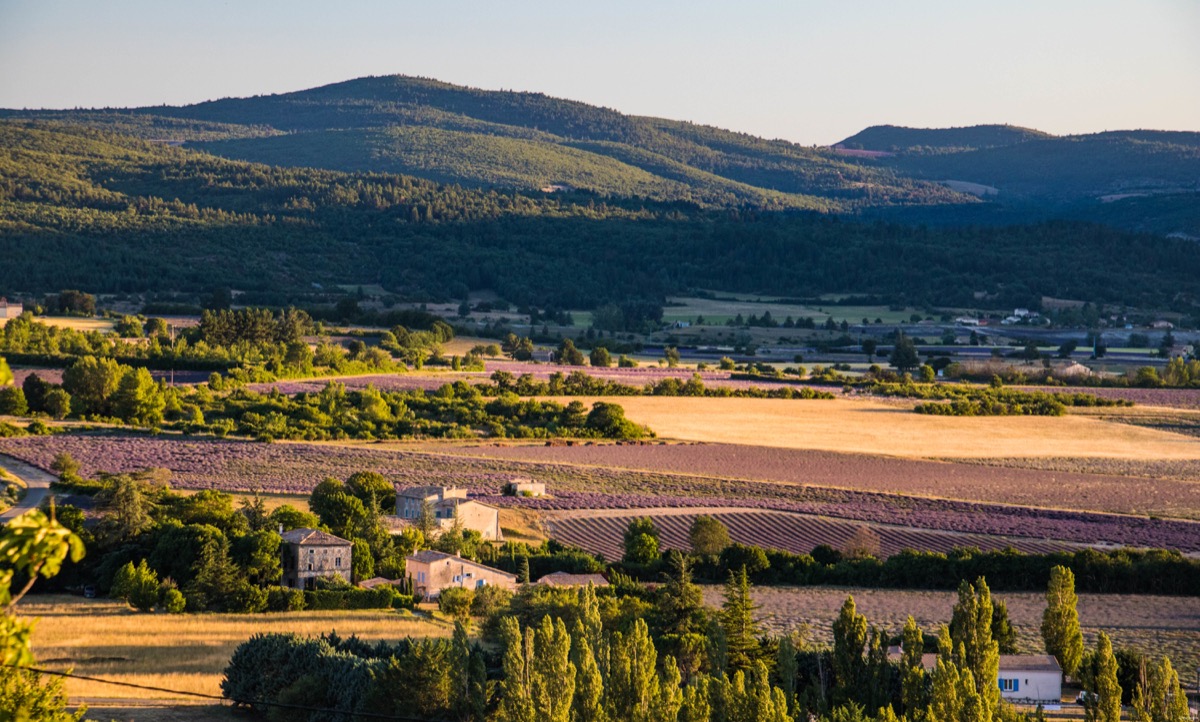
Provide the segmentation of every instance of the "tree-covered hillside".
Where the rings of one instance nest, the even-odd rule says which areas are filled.
[[[526,190],[564,184],[608,195],[641,195],[654,200],[695,202],[705,205],[850,211],[867,205],[973,203],[974,199],[938,185],[900,177],[890,169],[853,164],[831,152],[688,123],[623,115],[617,111],[535,93],[478,90],[420,78],[388,76],[363,78],[293,93],[212,101],[184,107],[164,106],[114,111],[0,111],[0,117],[68,120],[150,139],[187,140],[212,153],[240,160],[341,170],[403,173],[476,187],[498,186]]]
[[[881,125],[867,128],[837,144],[847,149],[881,151],[890,153],[941,152],[1006,146],[1033,140],[1052,138],[1053,136],[1038,130],[1008,125],[986,125],[940,129],[913,128],[889,125]]]
[[[692,204],[606,198],[580,192],[549,195],[471,189],[404,176],[274,167],[237,161],[89,129],[46,122],[0,122],[0,295],[78,287],[97,292],[179,291],[199,293],[226,286],[286,299],[312,292],[314,284],[377,284],[411,298],[458,298],[471,289],[490,289],[516,303],[573,308],[663,296],[698,288],[804,296],[833,292],[865,293],[916,303],[1022,305],[1042,295],[1136,304],[1185,305],[1200,296],[1200,258],[1192,242],[1130,234],[1082,223],[941,230],[849,221],[831,214],[707,209]]]

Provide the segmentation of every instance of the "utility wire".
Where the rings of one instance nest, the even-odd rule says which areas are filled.
[[[162,692],[218,701],[269,707],[327,713],[382,720],[396,720],[402,722],[429,722],[424,718],[398,716],[368,712],[360,712],[275,702],[244,700],[231,700],[222,696],[152,686],[88,676],[53,670],[15,665],[4,665],[2,666],[43,674],[144,690]]]

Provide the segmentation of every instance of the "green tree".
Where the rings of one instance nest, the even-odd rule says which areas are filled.
[[[24,391],[21,387],[13,386],[7,386],[0,389],[0,415],[24,416],[28,414],[30,410]]]
[[[728,667],[737,670],[749,669],[760,653],[760,630],[754,619],[754,614],[758,607],[754,602],[750,594],[751,587],[745,567],[736,572],[731,571],[724,592],[724,598],[720,616],[728,657]]]
[[[150,517],[151,503],[147,498],[142,483],[128,474],[113,477],[103,496],[108,510],[101,528],[105,536],[109,536],[119,541],[126,541],[134,538],[151,527],[152,521]]]
[[[868,363],[873,362],[874,356],[878,349],[878,344],[876,340],[871,338],[867,338],[862,341],[861,348],[868,358]]]
[[[1000,654],[1009,655],[1018,653],[1017,640],[1017,633],[1010,620],[1005,601],[996,599],[993,602],[992,636],[998,645]]]
[[[472,590],[460,587],[451,587],[443,590],[439,595],[438,603],[439,611],[453,618],[458,622],[465,622],[469,621],[471,607],[474,595]]]
[[[346,481],[345,490],[362,501],[365,505],[370,506],[372,500],[383,509],[394,509],[396,502],[396,492],[395,485],[379,473],[370,471],[362,471],[352,474]]]
[[[624,534],[623,543],[624,554],[623,559],[624,563],[641,564],[649,564],[658,560],[660,553],[658,530],[651,519],[647,517],[640,517],[630,521]]]
[[[43,405],[45,412],[55,419],[61,420],[70,414],[71,410],[71,396],[66,390],[60,387],[55,387],[48,390],[44,397]]]
[[[603,722],[607,720],[604,707],[604,681],[591,644],[584,633],[576,633],[572,638],[571,661],[576,670],[576,681],[572,705],[571,718],[576,722]]]
[[[1081,675],[1084,689],[1092,694],[1085,699],[1085,717],[1088,722],[1120,722],[1122,692],[1118,679],[1118,667],[1109,637],[1102,631],[1098,635],[1096,649],[1089,663],[1081,668]]]
[[[77,536],[50,516],[35,510],[11,519],[0,531],[0,558],[5,562],[0,571],[0,707],[0,722],[35,720],[42,722],[78,722],[86,712],[85,706],[72,713],[67,712],[68,699],[61,678],[43,683],[39,673],[26,669],[36,664],[31,649],[33,622],[16,617],[17,605],[38,577],[47,579],[57,575],[66,559],[78,562],[84,555],[84,544]],[[13,593],[11,584],[18,573],[29,581],[19,592]]]
[[[582,352],[577,348],[572,340],[568,338],[564,338],[560,343],[559,347],[554,357],[558,363],[574,366],[582,366],[585,362],[585,358]]]
[[[110,591],[110,596],[125,601],[140,611],[151,611],[159,602],[159,582],[156,572],[147,566],[146,560],[142,559],[136,567],[130,561],[119,569],[114,577]]]
[[[269,515],[269,521],[272,527],[277,529],[281,527],[284,532],[300,528],[317,528],[320,524],[320,520],[316,515],[309,512],[301,511],[290,505],[284,504],[271,511]]]
[[[1074,575],[1071,570],[1063,566],[1055,566],[1051,570],[1046,596],[1047,602],[1041,625],[1041,631],[1047,653],[1055,657],[1067,676],[1074,676],[1080,665],[1083,655],[1083,640],[1078,617]]]
[[[97,358],[93,356],[81,356],[63,371],[63,388],[82,405],[84,411],[88,413],[108,415],[111,410],[110,400],[118,388],[127,368],[110,358]]]
[[[926,671],[923,664],[924,642],[922,631],[911,615],[907,618],[901,637],[902,658],[900,663],[901,683],[901,699],[905,715],[910,719],[914,719],[929,705],[929,697],[927,688]]]
[[[689,532],[689,539],[691,548],[694,553],[701,556],[717,556],[732,543],[727,527],[720,520],[708,515],[698,515],[692,522]]]
[[[918,353],[914,342],[901,331],[897,331],[894,347],[889,357],[889,364],[902,372],[911,371],[920,364]]]
[[[592,349],[589,358],[590,365],[594,367],[610,367],[612,364],[612,359],[610,353],[604,346],[597,346]]]
[[[1187,722],[1191,719],[1186,696],[1177,674],[1168,658],[1164,657],[1154,670],[1149,681],[1149,691],[1145,696],[1145,701],[1151,722]]]
[[[375,576],[374,561],[369,544],[363,539],[357,538],[352,541],[351,568],[351,582],[355,584]]]
[[[835,681],[833,694],[836,704],[847,702],[856,698],[856,693],[863,681],[865,672],[864,651],[867,643],[868,625],[865,616],[857,613],[853,597],[848,595],[833,625],[834,646],[832,663]]]
[[[143,426],[154,426],[162,423],[166,400],[162,389],[145,368],[131,368],[125,371],[111,400],[114,415],[130,423]]]
[[[669,346],[664,348],[664,358],[668,366],[673,368],[678,366],[681,361],[681,357],[677,348],[673,346]]]
[[[532,660],[533,635],[531,629],[524,636],[516,617],[506,616],[501,621],[501,635],[503,652],[502,663],[502,678],[500,683],[499,706],[496,717],[499,722],[534,722],[536,718],[531,688],[533,671]]]
[[[973,586],[964,580],[959,585],[958,599],[954,607],[950,629],[955,661],[959,668],[970,672],[980,698],[985,717],[990,719],[999,706],[1000,699],[998,683],[999,661],[999,644],[992,638],[993,608],[989,588],[983,578],[979,578]]]
[[[539,722],[570,722],[575,690],[576,669],[570,660],[571,638],[561,617],[551,621],[550,616],[545,616],[535,633],[530,691]]]
[[[691,633],[703,624],[704,611],[703,592],[693,581],[687,557],[676,550],[670,550],[666,556],[668,571],[665,581],[659,589],[657,597],[657,606],[663,631],[671,634],[679,635]]]
[[[0,386],[5,386],[14,383],[14,376],[5,358],[0,357]]]

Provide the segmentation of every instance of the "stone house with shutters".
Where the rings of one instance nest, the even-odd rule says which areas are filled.
[[[499,586],[511,590],[517,589],[517,576],[455,555],[429,550],[423,550],[406,557],[406,575],[415,597],[429,600],[436,599],[445,588],[460,587],[474,590],[489,585]]]
[[[312,589],[317,578],[340,576],[346,583],[351,583],[352,542],[319,530],[308,528],[300,528],[283,533],[282,558],[283,577],[282,586],[301,589]]]
[[[463,529],[477,531],[485,541],[503,541],[499,520],[499,510],[492,506],[468,498],[466,489],[440,486],[422,486],[402,489],[397,491],[396,516],[405,523],[412,524],[420,517],[423,506],[428,503],[432,508],[436,525],[439,530],[444,531],[453,527],[456,517]]]

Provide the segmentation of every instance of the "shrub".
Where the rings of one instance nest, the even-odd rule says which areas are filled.
[[[305,609],[305,595],[302,590],[275,586],[267,588],[267,611],[280,612],[300,611]]]
[[[438,600],[439,610],[457,620],[464,620],[469,617],[474,596],[474,592],[469,589],[458,587],[452,587],[442,591]]]
[[[186,607],[186,600],[183,594],[176,588],[168,588],[163,591],[161,607],[167,612],[173,614],[179,614],[183,613]]]

